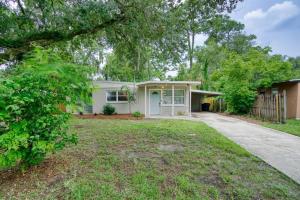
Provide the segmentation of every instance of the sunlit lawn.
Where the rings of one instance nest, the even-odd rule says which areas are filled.
[[[282,131],[288,133],[298,136],[300,136],[300,120],[286,120],[288,121],[284,124],[267,123],[264,123],[263,125],[270,128]]]
[[[78,132],[80,139],[78,145],[70,147],[57,154],[50,157],[44,164],[30,170],[26,174],[12,173],[2,177],[0,184],[0,192],[3,198],[54,199],[185,199],[300,199],[300,186],[259,159],[251,155],[243,149],[204,124],[199,122],[163,120],[145,120],[129,121],[125,120],[73,119],[71,131]]]

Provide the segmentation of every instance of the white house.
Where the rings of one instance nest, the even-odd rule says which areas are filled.
[[[213,96],[220,95],[220,93],[200,90],[193,90],[197,85],[201,85],[201,82],[191,81],[149,81],[136,83],[128,82],[104,81],[94,81],[95,89],[92,96],[93,102],[93,113],[102,113],[103,106],[108,103],[114,106],[118,114],[125,114],[129,113],[129,108],[126,94],[120,89],[125,85],[135,91],[136,95],[136,101],[131,104],[131,110],[140,112],[146,116],[157,115],[169,116],[180,115],[190,115],[192,111],[194,112],[201,111],[201,99],[204,95]]]

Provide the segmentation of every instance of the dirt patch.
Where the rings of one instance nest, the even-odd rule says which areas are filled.
[[[54,155],[50,156],[52,157],[47,158],[44,162],[39,165],[29,168],[26,172],[22,172],[18,169],[13,169],[0,172],[0,191],[4,194],[8,195],[7,198],[11,198],[8,196],[13,196],[17,198],[21,195],[35,189],[37,186],[37,184],[45,184],[48,188],[52,188],[55,185],[60,184],[66,177],[68,172],[71,167],[71,162],[65,159],[59,158]]]
[[[176,144],[162,144],[157,148],[161,151],[170,152],[174,153],[172,152],[180,152],[184,151],[184,147],[182,145]]]
[[[208,185],[212,185],[219,188],[223,188],[225,186],[223,181],[218,172],[214,170],[215,171],[212,171],[208,174],[204,176],[197,177],[196,180],[197,182]]]
[[[144,119],[144,116],[138,117],[134,117],[130,114],[118,114],[110,115],[96,114],[98,115],[90,114],[85,114],[83,115],[74,115],[77,117],[81,119],[114,119],[131,120],[140,120]]]

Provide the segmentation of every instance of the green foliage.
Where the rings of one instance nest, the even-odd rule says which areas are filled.
[[[294,58],[292,57],[288,58],[288,61],[292,64],[293,68],[293,78],[300,78],[300,56]]]
[[[255,99],[256,91],[259,88],[269,87],[272,83],[289,79],[291,76],[291,66],[289,62],[284,61],[283,57],[278,55],[270,56],[269,53],[269,49],[252,48],[245,54],[239,54],[229,51],[226,52],[227,57],[223,60],[221,68],[213,72],[212,76],[212,82],[215,82],[215,87],[223,91],[225,95],[225,99],[228,104],[228,111],[235,113],[247,113],[251,107]]]
[[[8,74],[4,77],[0,78],[0,168],[6,168],[15,166],[19,164],[23,167],[26,167],[40,163],[45,157],[48,154],[63,148],[67,143],[76,143],[76,135],[67,133],[67,126],[66,122],[70,118],[70,114],[64,112],[58,107],[61,105],[70,105],[75,104],[79,99],[87,101],[91,89],[90,82],[88,78],[89,71],[84,67],[63,62],[57,55],[41,49],[37,47],[27,58],[24,62],[15,68]]]
[[[141,113],[138,111],[136,111],[132,113],[132,116],[137,118],[141,117]]]
[[[226,84],[223,91],[224,91],[224,96],[225,100],[227,103],[227,111],[231,113],[248,113],[254,102],[256,94],[256,92],[252,90],[251,91],[247,85],[247,84],[239,82],[231,82],[231,84]]]
[[[114,107],[110,104],[105,104],[103,107],[103,111],[102,111],[104,115],[111,115],[115,113],[115,107]]]

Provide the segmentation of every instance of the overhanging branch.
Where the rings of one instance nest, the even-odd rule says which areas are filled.
[[[0,48],[6,49],[4,53],[0,53],[0,64],[2,60],[11,60],[12,57],[17,57],[23,54],[32,48],[32,44],[34,43],[44,47],[56,42],[72,40],[74,37],[83,35],[88,34],[94,34],[104,29],[113,25],[121,22],[125,20],[125,15],[118,15],[118,16],[110,20],[103,22],[103,23],[87,29],[82,29],[78,30],[65,34],[61,32],[57,31],[45,31],[37,33],[32,34],[28,36],[18,39],[10,39],[0,38]]]

